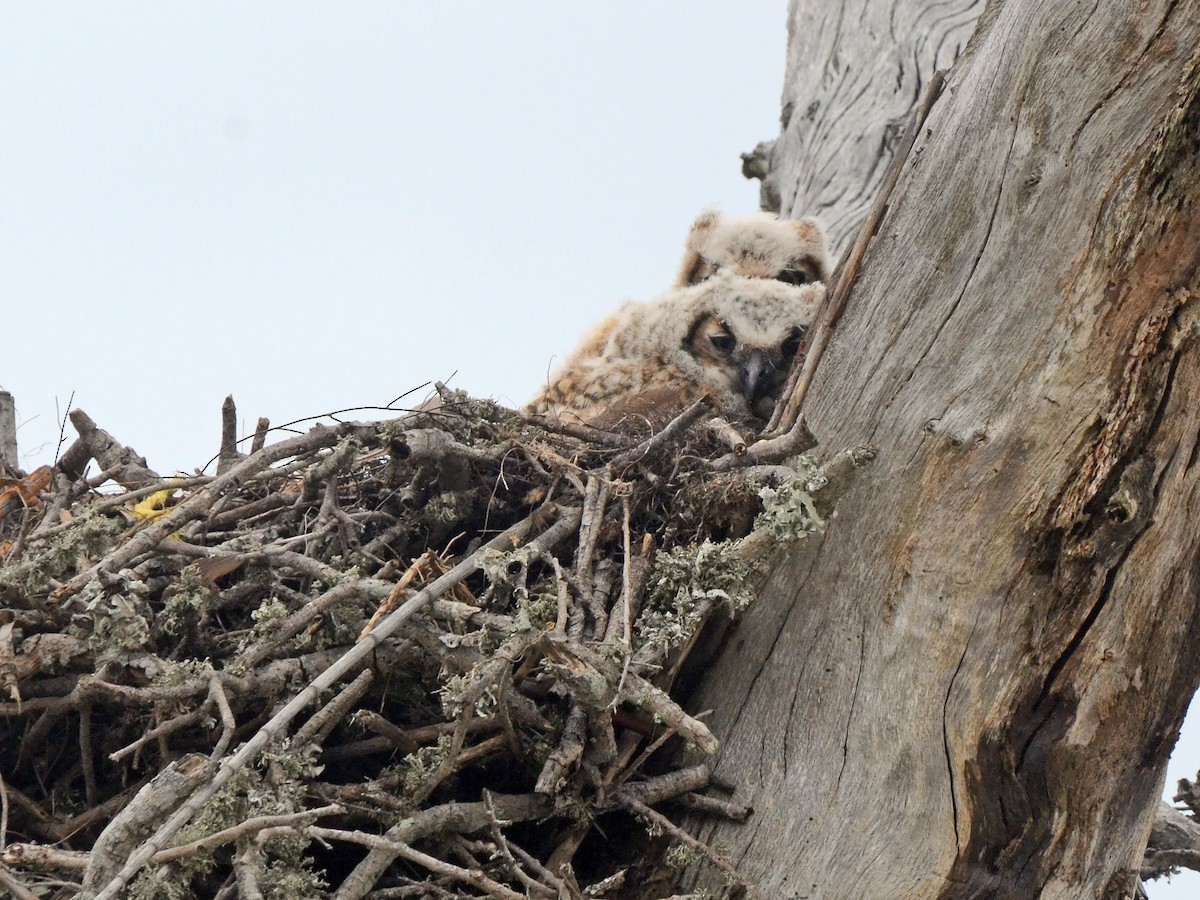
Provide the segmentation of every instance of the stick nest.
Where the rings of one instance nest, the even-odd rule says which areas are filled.
[[[17,897],[337,897],[654,897],[662,872],[697,861],[720,868],[735,894],[741,880],[727,862],[677,827],[681,813],[749,816],[705,766],[718,742],[678,699],[716,633],[752,601],[769,552],[821,527],[826,476],[802,458],[783,465],[730,466],[730,426],[706,421],[700,405],[645,440],[538,422],[490,404],[443,391],[424,411],[385,421],[327,425],[267,446],[264,420],[247,455],[236,449],[231,400],[216,474],[163,478],[79,411],[70,416],[79,436],[54,467],[0,481],[0,669],[6,693],[0,729],[4,845],[0,885]]]

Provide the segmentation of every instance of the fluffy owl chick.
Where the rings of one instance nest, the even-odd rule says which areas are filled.
[[[692,224],[685,245],[685,252],[675,287],[699,284],[719,271],[754,278],[768,278],[795,285],[827,281],[831,270],[824,230],[816,219],[781,220],[769,213],[727,219],[715,210],[705,210]],[[619,316],[619,310],[591,328],[566,363],[577,364],[602,354]]]
[[[773,279],[796,285],[828,281],[830,264],[824,231],[817,219],[782,220],[768,214],[736,218],[724,218],[716,210],[707,210],[696,219],[691,228],[685,247],[685,253],[677,280],[677,286],[697,284],[719,271],[731,271],[742,276]]]
[[[825,289],[819,284],[797,286],[766,279],[743,277],[724,272],[696,285],[673,289],[650,303],[628,303],[606,322],[610,323],[602,353],[585,356],[573,354],[526,410],[605,428],[645,425],[660,427],[696,400],[707,395],[725,418],[758,426],[768,419],[807,328],[811,325]]]

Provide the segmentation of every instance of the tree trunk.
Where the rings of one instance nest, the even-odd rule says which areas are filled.
[[[1170,753],[1200,673],[1200,442],[1200,319],[1200,0],[1058,4],[1008,0],[991,3],[916,142],[807,401],[807,417],[827,452],[869,441],[880,455],[842,502],[826,536],[779,560],[765,590],[700,686],[697,708],[713,707],[712,728],[723,743],[716,774],[742,786],[756,813],[747,826],[706,823],[699,827],[768,898],[1131,897]],[[839,151],[785,144],[774,162],[786,174]],[[791,57],[808,37],[794,9]]]
[[[959,54],[984,6],[983,0],[954,0],[934,3],[927,0],[845,0],[837,10],[829,4],[792,0],[789,12],[789,38],[779,140],[760,148],[766,154],[770,172],[762,179],[761,205],[788,217],[819,216],[825,225],[835,257],[854,237],[877,192],[921,90],[934,71],[950,67]]]

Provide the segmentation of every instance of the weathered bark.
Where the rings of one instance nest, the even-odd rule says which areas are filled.
[[[11,394],[0,390],[0,464],[10,472],[15,473],[18,468],[15,405]]]
[[[705,823],[701,837],[729,849],[732,862],[769,898],[1131,897],[1171,750],[1200,673],[1200,654],[1193,638],[1200,623],[1200,350],[1197,345],[1200,270],[1200,0],[1151,0],[1138,6],[1107,0],[1087,6],[1006,0],[991,3],[917,142],[810,394],[806,415],[826,448],[875,443],[880,457],[844,499],[827,536],[780,561],[765,591],[701,686],[698,708],[714,707],[713,731],[723,743],[716,775],[743,785],[756,813],[747,826]]]
[[[761,206],[789,217],[819,215],[826,227],[836,257],[853,239],[875,196],[921,90],[934,71],[950,67],[965,44],[984,5],[983,0],[888,0],[846,0],[840,5],[792,0],[789,12],[789,42],[781,118],[781,136],[771,145],[760,145],[768,170],[761,187]]]

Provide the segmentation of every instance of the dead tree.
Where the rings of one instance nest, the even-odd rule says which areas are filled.
[[[980,0],[957,0],[934,3],[924,0],[845,0],[838,11],[828,5],[795,0],[790,4],[787,67],[781,105],[781,134],[777,140],[760,144],[753,153],[743,156],[746,175],[762,178],[761,206],[790,217],[818,215],[825,225],[836,254],[852,240],[878,191],[924,85],[935,71],[948,68],[962,51],[985,4]]]
[[[1200,351],[1196,339],[1200,250],[1200,2],[1052,4],[1005,0],[989,4],[916,140],[809,395],[805,415],[824,447],[876,444],[880,457],[845,498],[827,535],[778,560],[768,585],[700,687],[696,708],[714,708],[711,725],[722,746],[715,775],[743,785],[756,814],[748,826],[697,823],[699,837],[721,846],[764,898],[1132,897],[1168,760],[1200,671],[1194,635],[1200,623]],[[787,133],[774,152],[767,187],[816,180],[849,140],[835,125],[804,142]],[[790,56],[808,58],[837,61],[837,53],[809,47],[815,32],[793,5]],[[869,23],[846,11],[839,39],[852,42]],[[825,62],[817,78],[837,85],[837,67]],[[786,197],[783,212],[812,212]],[[804,93],[789,83],[784,99]]]

